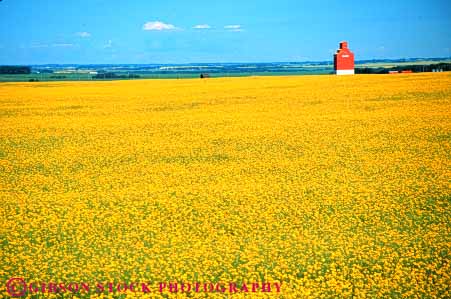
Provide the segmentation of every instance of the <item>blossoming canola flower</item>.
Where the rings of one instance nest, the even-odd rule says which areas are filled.
[[[131,298],[186,298],[186,293],[169,291],[169,285],[179,284],[226,285],[234,282],[238,291],[245,285],[268,283],[281,285],[280,292],[238,292],[226,295],[235,298],[399,298],[409,297],[450,298],[451,195],[451,76],[447,73],[394,75],[377,75],[225,78],[212,79],[111,81],[107,82],[10,83],[0,85],[0,169],[1,297],[10,298],[6,284],[11,278],[22,278],[36,288],[41,283],[77,283],[81,286],[111,285],[114,292],[79,292],[73,295],[84,298],[110,298],[122,295]],[[224,292],[191,292],[192,298],[224,298]],[[136,282],[142,292],[123,291],[123,285]],[[56,298],[62,294],[47,293],[36,294]],[[23,297],[37,296],[28,290]],[[166,286],[160,293],[160,282]]]

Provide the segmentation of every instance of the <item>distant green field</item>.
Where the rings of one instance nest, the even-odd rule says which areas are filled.
[[[26,82],[31,80],[48,81],[87,81],[91,80],[96,81],[109,80],[137,80],[135,79],[114,78],[112,79],[93,79],[92,75],[84,73],[74,73],[61,75],[49,74],[46,73],[42,74],[29,74],[7,75],[0,75],[0,82]],[[296,75],[319,74],[327,74],[333,71],[331,70],[325,70],[323,68],[318,70],[314,69],[310,69],[307,71],[285,72],[247,72],[215,73],[209,73],[209,77],[233,77],[256,76],[279,76]],[[200,72],[198,73],[179,73],[163,74],[149,73],[139,74],[139,79],[174,79],[197,78],[200,76]],[[119,72],[116,74],[123,74]]]
[[[12,75],[0,74],[0,81],[7,82],[17,82],[28,81],[31,79],[42,81],[74,81],[78,80],[83,81],[91,79],[92,75],[85,73],[58,74],[47,73],[43,73],[37,74],[31,73],[33,74],[22,74]],[[53,78],[56,76],[62,76],[65,78],[59,77],[61,78]]]
[[[390,68],[398,66],[413,65],[426,65],[442,63],[451,63],[451,59],[447,60],[439,60],[441,61],[433,60],[416,61],[398,62],[378,62],[372,63],[356,64],[357,67],[381,68]]]
[[[0,82],[52,81],[88,81],[132,80],[136,78],[122,78],[119,76],[138,75],[140,79],[173,79],[198,78],[202,72],[208,73],[209,77],[233,77],[256,76],[278,76],[301,75],[310,75],[329,74],[333,73],[333,66],[330,61],[322,63],[282,63],[240,64],[236,65],[224,64],[200,66],[194,64],[186,66],[182,65],[158,69],[158,66],[150,70],[148,66],[136,67],[131,69],[123,66],[102,66],[90,68],[89,71],[112,73],[116,74],[119,78],[93,78],[94,75],[89,73],[86,68],[77,69],[73,66],[66,69],[63,67],[49,69],[55,72],[51,73],[42,72],[38,73],[41,69],[38,67],[34,69],[34,73],[29,74],[5,75],[0,74]],[[356,62],[356,68],[387,69],[395,67],[422,66],[420,65],[428,66],[440,63],[451,63],[451,59],[434,60],[432,59],[414,61],[390,61],[370,62],[362,63]],[[426,71],[421,69],[415,71]]]

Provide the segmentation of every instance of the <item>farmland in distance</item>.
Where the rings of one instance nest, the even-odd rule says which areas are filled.
[[[122,297],[175,298],[183,294],[158,291],[157,282],[280,282],[281,293],[232,294],[231,298],[415,298],[451,298],[451,73],[424,73],[419,74],[335,76],[300,76],[82,82],[1,83],[0,88],[0,253],[2,282],[14,277],[23,277],[30,281],[149,281],[154,288],[150,294],[123,293]],[[2,296],[9,296],[3,283],[0,289]],[[223,294],[211,292],[210,297],[223,298]],[[203,292],[189,294],[194,297],[206,297]]]

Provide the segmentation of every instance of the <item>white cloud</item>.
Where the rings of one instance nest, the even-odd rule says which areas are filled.
[[[241,25],[227,25],[225,26],[224,27],[224,28],[230,31],[235,32],[240,32],[244,30],[242,29]]]
[[[210,25],[206,24],[199,24],[194,26],[193,25],[193,29],[210,29],[211,27]]]
[[[107,43],[102,47],[105,48],[112,48],[113,44],[112,40],[108,40]]]
[[[223,27],[226,29],[240,29],[241,27],[241,25],[227,25]]]
[[[56,43],[51,46],[56,47],[72,47],[75,45],[71,43]]]
[[[91,36],[91,33],[87,32],[77,32],[76,35],[83,38],[87,38]]]
[[[152,21],[145,23],[143,26],[143,30],[149,31],[153,31],[153,30],[157,31],[170,30],[174,30],[178,29],[178,28],[171,24],[167,24],[160,21]]]

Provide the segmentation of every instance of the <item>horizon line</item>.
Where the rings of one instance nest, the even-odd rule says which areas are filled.
[[[173,63],[44,63],[32,64],[34,63],[26,64],[0,64],[2,66],[44,66],[55,65],[62,66],[75,65],[79,66],[100,65],[183,65],[206,64],[245,64],[286,63],[328,63],[333,64],[333,60],[314,60],[294,61],[290,61],[256,61],[252,62],[248,61],[222,62],[195,62]],[[451,56],[449,57],[414,57],[392,58],[379,58],[365,59],[355,60],[356,63],[360,62],[375,61],[388,61],[411,60],[451,60]]]

